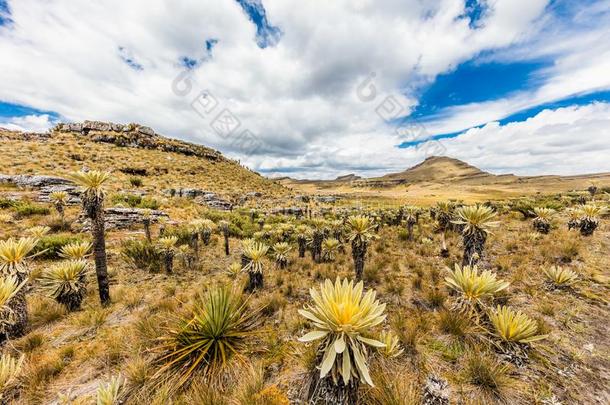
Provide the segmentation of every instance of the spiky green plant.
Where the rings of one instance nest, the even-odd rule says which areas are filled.
[[[23,355],[18,358],[15,358],[3,352],[0,356],[0,401],[4,402],[4,396],[8,390],[15,386],[22,372],[24,360],[24,356]]]
[[[103,205],[105,193],[103,187],[110,177],[110,173],[93,170],[87,172],[83,171],[72,173],[71,176],[72,180],[83,188],[81,196],[82,204],[85,215],[91,222],[91,228],[95,266],[100,300],[103,306],[110,304],[110,295],[105,239],[105,226]]]
[[[38,239],[29,237],[17,239],[11,238],[0,242],[0,273],[7,275],[16,274],[20,280],[20,281],[26,278],[29,271],[27,260],[31,251],[35,248],[38,243]]]
[[[264,259],[269,249],[267,245],[261,242],[252,241],[248,242],[245,242],[243,246],[243,253],[248,263],[244,266],[244,270],[249,274],[249,282],[246,287],[246,291],[250,292],[263,287],[264,281],[264,277],[263,273],[264,267]]]
[[[480,273],[477,266],[462,266],[455,264],[454,270],[447,268],[450,274],[445,278],[445,282],[448,287],[458,292],[460,295],[456,304],[456,308],[461,309],[472,309],[477,307],[482,304],[483,299],[491,297],[495,294],[507,288],[511,283],[500,280],[497,280],[495,274],[487,270]]]
[[[59,255],[60,257],[72,260],[80,260],[84,259],[89,256],[92,245],[90,242],[84,241],[82,242],[75,242],[69,243],[63,246],[60,250]]]
[[[578,274],[571,270],[567,268],[556,266],[552,266],[549,268],[544,270],[544,272],[549,281],[557,287],[568,287],[576,282],[578,278]]]
[[[0,275],[7,277],[14,276],[19,284],[27,282],[29,271],[28,261],[30,253],[38,243],[38,239],[32,238],[11,239],[13,238],[0,242]],[[0,342],[10,337],[18,337],[23,335],[27,326],[28,316],[26,297],[26,293],[24,288],[20,288],[7,304],[10,308],[11,312],[14,316],[14,320],[6,328],[5,332],[0,335]]]
[[[164,254],[164,259],[165,269],[167,274],[171,274],[173,271],[173,262],[177,247],[178,237],[176,236],[168,236],[166,237],[162,237],[158,239],[157,244],[160,250]]]
[[[543,234],[548,234],[550,230],[551,224],[551,220],[555,212],[555,210],[549,208],[541,207],[535,207],[533,210],[535,217],[532,223],[533,227],[539,232]]]
[[[38,225],[40,226],[35,226],[27,230],[28,234],[37,239],[39,239],[43,237],[49,233],[50,229],[48,226],[42,226]]]
[[[260,309],[249,309],[242,295],[229,287],[213,289],[197,298],[191,314],[178,320],[175,326],[171,327],[166,335],[160,339],[160,344],[155,351],[159,353],[157,360],[160,367],[153,378],[158,378],[160,382],[171,380],[171,390],[177,390],[191,382],[196,375],[205,378],[218,377],[220,372],[226,369],[232,359],[245,360],[244,355],[248,338],[258,333],[257,329],[260,324]]]
[[[329,279],[319,285],[319,289],[311,288],[310,293],[315,305],[308,305],[298,312],[313,323],[314,330],[300,338],[301,343],[322,340],[318,348],[319,369],[316,373],[316,389],[310,391],[310,400],[314,403],[321,399],[325,403],[342,404],[357,400],[358,385],[361,380],[373,386],[367,363],[367,346],[383,348],[386,344],[365,336],[371,333],[372,329],[384,321],[385,304],[380,304],[376,297],[375,291],[369,290],[363,296],[363,285],[362,281],[354,285],[353,281],[341,280],[337,278],[334,285]]]
[[[311,240],[309,241],[311,248],[312,259],[317,263],[322,262],[321,248],[322,242],[326,235],[328,231],[328,225],[326,221],[320,218],[316,218],[311,221]]]
[[[295,231],[296,233],[297,245],[298,243],[299,258],[305,257],[305,253],[307,244],[307,240],[311,234],[311,228],[303,224],[297,226]]]
[[[59,303],[65,306],[70,312],[79,309],[86,294],[86,279],[88,271],[88,262],[82,260],[72,260],[57,264],[43,271],[40,280],[42,286],[48,293],[53,298]]]
[[[118,405],[122,403],[121,399],[122,395],[122,390],[125,384],[125,380],[120,374],[113,377],[106,383],[101,383],[98,387],[96,393],[96,401],[97,405]]]
[[[195,223],[198,231],[205,246],[209,245],[211,236],[216,228],[216,224],[211,220],[206,218],[196,221]]]
[[[69,201],[69,196],[67,192],[63,191],[57,191],[49,194],[49,201],[53,204],[59,215],[61,219],[62,225],[64,222],[65,212],[65,208]]]
[[[592,235],[595,230],[598,226],[600,216],[607,210],[603,207],[595,204],[587,204],[580,207],[580,219],[579,223],[580,231],[581,235],[588,236]]]
[[[567,221],[568,230],[579,228],[580,224],[581,212],[581,210],[575,207],[571,207],[566,210],[568,215],[568,223]]]
[[[496,215],[492,208],[482,205],[475,205],[461,207],[456,210],[457,219],[452,222],[462,227],[463,240],[464,248],[463,265],[474,265],[482,257],[484,246],[491,229],[497,226],[499,222],[493,221]]]
[[[399,339],[395,334],[390,331],[383,331],[380,336],[380,341],[386,345],[382,348],[379,348],[379,352],[386,358],[393,358],[401,355],[404,351],[400,344]]]
[[[496,310],[491,310],[489,314],[489,318],[494,328],[494,334],[504,342],[523,343],[529,343],[543,339],[548,335],[537,335],[538,327],[536,322],[520,311],[515,311],[505,306],[497,306]]]
[[[364,265],[368,244],[371,240],[375,238],[373,231],[375,227],[370,218],[366,216],[350,216],[347,220],[348,235],[347,236],[348,241],[351,242],[352,250],[352,255],[354,263],[356,279],[361,280],[363,275]]]
[[[322,243],[322,254],[323,260],[331,262],[335,260],[338,251],[340,246],[339,240],[332,238],[326,238]]]
[[[230,264],[227,269],[227,273],[230,277],[234,278],[238,276],[242,271],[242,267],[239,263],[235,262],[234,262]]]
[[[420,212],[419,207],[413,206],[407,206],[403,208],[404,216],[407,227],[407,235],[408,240],[413,240],[413,229],[414,225],[418,223]]]
[[[221,220],[220,222],[219,220],[219,226],[220,230],[222,233],[224,241],[224,245],[225,255],[228,256],[230,255],[230,251],[229,238],[231,232],[230,228],[230,224],[229,222],[225,220]]]
[[[278,242],[273,245],[273,255],[276,264],[279,268],[283,269],[287,266],[290,252],[292,248],[289,243],[285,242]]]
[[[18,319],[19,314],[15,314],[13,300],[25,285],[26,280],[20,282],[16,275],[10,275],[8,276],[0,276],[0,335],[7,336],[11,329],[15,324]]]

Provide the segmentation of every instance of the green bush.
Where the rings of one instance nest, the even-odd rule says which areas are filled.
[[[39,242],[34,249],[32,253],[36,254],[44,252],[37,256],[38,258],[49,259],[56,259],[60,258],[59,253],[62,247],[68,243],[81,242],[84,240],[80,237],[69,234],[56,234],[52,235],[48,235],[41,238]]]
[[[125,260],[132,266],[138,269],[144,270],[155,273],[160,272],[162,265],[162,253],[151,243],[145,240],[141,241],[137,240],[127,240],[122,244],[121,253]]]
[[[115,205],[119,204],[123,205],[127,205],[133,208],[139,208],[150,209],[155,210],[159,208],[160,204],[156,199],[152,198],[143,197],[138,195],[128,194],[124,194],[121,193],[112,195],[111,202]]]
[[[14,205],[13,210],[14,208],[16,218],[22,218],[31,216],[36,215],[48,215],[50,212],[50,208],[42,206],[33,204],[29,202],[19,202]]]
[[[6,198],[0,198],[0,209],[12,208],[13,207],[16,205],[16,201]]]
[[[138,188],[142,186],[143,185],[143,181],[140,177],[132,176],[129,179],[131,186]]]

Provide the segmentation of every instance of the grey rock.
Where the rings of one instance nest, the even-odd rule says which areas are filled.
[[[427,378],[424,388],[423,397],[423,405],[448,405],[450,402],[450,391],[448,383],[443,379],[439,377],[430,374]]]
[[[70,180],[58,177],[42,175],[0,175],[0,183],[9,183],[14,184],[18,186],[25,187],[40,188],[53,185],[73,185],[74,183]]]
[[[304,213],[303,209],[299,207],[283,207],[281,208],[277,208],[273,209],[272,213],[274,214],[289,215],[293,215],[297,217],[298,218],[303,217]]]
[[[138,132],[142,134],[150,136],[154,136],[155,134],[154,130],[152,128],[145,126],[139,126],[137,129]]]
[[[144,213],[148,211],[151,223],[159,222],[162,218],[169,218],[165,212],[158,210],[151,210],[136,208],[111,207],[104,209],[106,229],[127,229],[142,226],[143,222]],[[77,221],[83,226],[83,230],[87,230],[90,229],[90,220],[81,215]]]
[[[41,187],[37,197],[38,202],[50,202],[50,194],[62,191],[68,193],[68,199],[67,204],[72,205],[81,204],[80,193],[80,189],[74,185],[64,184],[58,185],[50,185]]]
[[[334,203],[340,198],[336,196],[318,196],[314,198],[316,199],[316,201],[323,203]]]
[[[98,121],[85,121],[82,125],[82,130],[85,131],[93,130],[96,131],[111,131],[112,129],[112,124],[110,123]]]

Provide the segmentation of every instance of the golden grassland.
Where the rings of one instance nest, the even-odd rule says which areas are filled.
[[[140,176],[143,183],[142,190],[160,194],[163,189],[198,188],[220,194],[229,198],[241,196],[249,192],[262,192],[271,197],[286,195],[286,189],[263,177],[239,165],[235,160],[221,159],[217,161],[175,153],[131,147],[118,146],[107,143],[92,142],[85,136],[68,133],[54,132],[48,140],[26,140],[19,136],[5,132],[5,137],[0,143],[0,152],[3,157],[0,167],[0,174],[41,174],[61,177],[85,167],[94,170],[113,171],[113,176],[107,186],[109,190],[118,191],[131,188],[129,178],[134,176],[123,173],[119,169],[146,169],[148,175]]]
[[[541,331],[550,335],[547,339],[533,344],[528,363],[520,368],[504,361],[485,337],[486,333],[450,310],[451,296],[443,281],[449,266],[461,261],[461,237],[453,232],[448,235],[449,258],[438,256],[438,235],[433,232],[431,222],[425,215],[415,230],[414,241],[405,240],[403,227],[382,226],[378,239],[370,244],[364,275],[365,286],[376,290],[381,301],[387,304],[388,319],[375,332],[390,330],[397,336],[405,352],[391,360],[372,352],[371,369],[376,388],[362,387],[365,404],[418,403],[426,376],[435,375],[449,381],[452,400],[458,403],[550,404],[553,398],[565,404],[607,403],[609,375],[608,307],[610,230],[605,220],[592,237],[581,237],[577,231],[567,231],[564,214],[555,219],[550,235],[532,234],[531,223],[512,211],[500,215],[501,226],[489,237],[486,250],[490,268],[512,285],[501,299],[535,319]],[[52,261],[42,259],[33,261],[32,288],[28,298],[30,325],[26,336],[9,343],[4,351],[26,353],[25,370],[12,403],[23,404],[49,403],[60,398],[71,398],[74,403],[92,403],[98,386],[120,372],[126,379],[127,403],[169,404],[169,394],[163,389],[152,390],[146,387],[156,369],[151,350],[179,315],[188,313],[196,296],[218,284],[244,285],[246,274],[231,277],[225,272],[231,263],[240,261],[240,240],[231,237],[231,256],[224,255],[221,235],[214,235],[210,245],[202,247],[199,262],[188,268],[177,259],[174,274],[152,273],[129,266],[120,253],[124,240],[145,238],[141,229],[127,231],[109,231],[107,238],[112,304],[104,309],[99,304],[94,275],[89,276],[88,292],[82,310],[70,314],[39,290],[36,278]],[[236,382],[224,393],[206,384],[193,384],[186,392],[170,396],[175,403],[297,404],[296,400],[305,377],[313,365],[316,345],[296,341],[308,329],[306,320],[296,312],[310,301],[309,288],[328,278],[353,277],[353,266],[348,244],[333,263],[315,264],[309,257],[298,259],[294,242],[287,269],[275,268],[271,259],[266,260],[265,287],[250,298],[249,308],[263,306],[261,334],[250,339],[245,359],[235,362]],[[568,290],[547,289],[543,270],[553,265],[567,266],[577,272],[581,281]],[[46,215],[14,220],[5,215],[0,226],[0,238],[25,235],[28,228],[53,219]],[[184,221],[205,215],[185,200],[170,211]],[[71,207],[66,216],[72,220],[78,213],[78,207]]]

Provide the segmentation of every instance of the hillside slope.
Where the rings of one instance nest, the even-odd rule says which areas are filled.
[[[145,190],[160,192],[165,189],[178,188],[195,188],[209,191],[229,197],[238,197],[250,192],[258,192],[268,197],[284,195],[288,192],[284,187],[242,166],[236,161],[226,158],[219,152],[203,146],[172,139],[156,134],[149,128],[135,125],[118,127],[108,123],[86,122],[82,124],[61,124],[47,134],[25,133],[0,129],[0,152],[3,157],[0,167],[0,174],[39,174],[61,176],[84,167],[112,171],[111,189],[129,188],[129,178],[135,176],[141,178]]]

